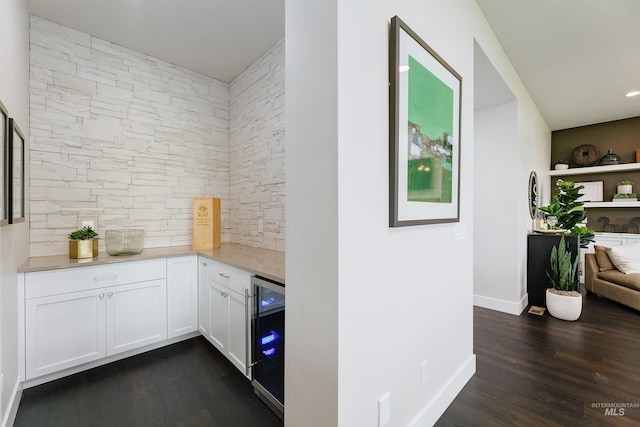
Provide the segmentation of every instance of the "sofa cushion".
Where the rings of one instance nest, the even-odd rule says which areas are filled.
[[[609,257],[607,251],[609,248],[604,246],[594,245],[595,255],[598,267],[600,272],[604,271],[615,270],[616,268]]]
[[[625,274],[617,270],[609,270],[597,274],[598,278],[622,286],[640,291],[640,273],[635,273]]]
[[[626,274],[635,273],[640,273],[640,244],[634,244],[630,245],[617,246],[607,249],[608,256],[617,269]]]

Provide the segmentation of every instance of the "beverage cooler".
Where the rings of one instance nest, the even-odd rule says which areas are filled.
[[[282,418],[284,413],[284,402],[285,320],[285,285],[253,275],[252,279],[253,295],[252,338],[253,357],[252,370],[253,384],[256,394]]]

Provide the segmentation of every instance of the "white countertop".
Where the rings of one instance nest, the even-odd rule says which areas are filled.
[[[234,243],[223,243],[220,248],[207,251],[194,251],[191,246],[184,246],[153,248],[145,248],[140,254],[124,256],[111,256],[105,253],[100,253],[97,257],[84,259],[71,259],[66,255],[62,255],[28,258],[18,269],[18,273],[61,269],[85,266],[114,263],[197,254],[208,257],[249,272],[284,284],[285,280],[285,253],[280,251],[252,247]]]

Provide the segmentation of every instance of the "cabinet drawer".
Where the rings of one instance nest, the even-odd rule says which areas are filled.
[[[60,294],[117,285],[151,280],[162,279],[166,277],[166,263],[165,258],[159,259],[125,262],[83,267],[76,267],[58,270],[54,270],[26,273],[25,278],[25,295],[27,299]]]
[[[230,289],[244,296],[244,291],[250,287],[251,274],[247,272],[225,264],[207,259],[204,262],[208,264],[207,270],[207,279],[213,281]]]

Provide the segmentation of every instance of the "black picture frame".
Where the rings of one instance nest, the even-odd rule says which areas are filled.
[[[9,136],[8,163],[9,175],[8,179],[9,221],[10,224],[20,223],[25,221],[25,139],[24,135],[13,118],[9,118]]]
[[[2,102],[0,102],[0,167],[1,171],[0,182],[0,227],[9,224],[9,209],[8,186],[8,149],[9,139],[8,135],[9,129],[9,118],[8,111]]]
[[[389,45],[389,227],[397,227],[430,224],[460,222],[460,177],[462,78],[456,71],[397,16],[391,18]]]

